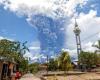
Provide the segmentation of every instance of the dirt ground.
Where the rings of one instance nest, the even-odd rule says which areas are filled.
[[[41,79],[37,77],[30,73],[26,74],[19,80],[41,80]]]
[[[74,75],[62,76],[51,76],[45,78],[48,80],[100,80],[100,74],[96,73],[87,73],[79,75]]]

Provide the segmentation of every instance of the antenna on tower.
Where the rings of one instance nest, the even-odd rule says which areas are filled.
[[[75,17],[75,27],[79,26],[78,25]]]

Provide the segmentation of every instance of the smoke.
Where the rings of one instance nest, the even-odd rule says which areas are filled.
[[[43,16],[45,15],[39,14],[41,15],[36,15],[32,17],[32,19],[28,22],[32,22],[30,23],[37,28],[38,32],[38,38],[41,44],[40,46],[41,48],[41,53],[46,54],[46,55],[49,54],[50,56],[60,52],[61,50],[64,46],[65,41],[65,37],[66,33],[65,35],[65,29],[64,25],[67,19],[68,18],[63,18],[55,19],[57,20],[50,18],[52,17]]]
[[[40,42],[41,53],[46,54],[54,55],[55,52],[55,54],[60,52],[62,48],[63,48],[68,45],[65,45],[65,43],[67,40],[67,38],[66,29],[69,24],[69,23],[73,16],[75,16],[79,14],[76,12],[76,8],[78,5],[82,7],[84,6],[82,5],[85,5],[88,0],[76,0],[78,1],[74,0],[0,0],[0,5],[2,5],[6,11],[7,10],[8,10],[15,13],[17,15],[23,17],[21,16],[26,16],[26,19],[30,25],[31,24],[34,27],[36,27],[38,31],[38,38]],[[65,26],[66,24],[66,28]]]

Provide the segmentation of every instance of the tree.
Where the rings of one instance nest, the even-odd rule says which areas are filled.
[[[92,46],[96,48],[98,49],[96,51],[95,49],[95,54],[97,54],[97,65],[100,64],[100,40],[98,40],[97,44],[93,44]]]
[[[55,59],[50,59],[48,65],[49,70],[52,71],[56,71],[58,67],[58,63],[57,65],[58,61]]]
[[[95,47],[99,49],[100,49],[100,40],[98,40],[98,44],[97,45],[93,45],[93,47]]]
[[[10,45],[12,45],[11,41],[4,39],[2,40],[0,40],[0,55],[5,57],[6,55],[6,57],[9,56],[10,52],[11,52],[12,46]]]
[[[39,63],[35,62],[36,63],[29,64],[29,70],[31,73],[35,73],[38,72],[39,68]]]
[[[98,44],[93,44],[92,46],[98,49],[99,50],[95,50],[96,54],[98,52],[100,52],[100,40],[98,40]]]
[[[27,72],[28,70],[28,59],[26,59],[22,56],[27,52],[25,51],[29,51],[28,47],[26,45],[27,41],[23,43],[21,43],[18,41],[13,43],[15,44],[15,52],[18,54],[15,54],[14,58],[17,62],[20,70],[24,72]],[[13,55],[14,55],[14,54],[13,53]]]
[[[27,47],[26,48],[26,43],[28,42],[22,43],[21,43],[18,41],[11,41],[6,39],[2,39],[1,41],[0,39],[0,57],[1,57],[8,60],[8,61],[12,61],[10,62],[15,61],[18,65],[19,66],[21,67],[19,68],[24,68],[19,65],[23,63],[26,64],[27,64],[27,61],[24,60],[26,59],[22,56],[26,53],[24,52],[28,50],[29,51]]]
[[[19,66],[19,70],[24,73],[26,73],[28,71],[28,67],[29,63],[28,65],[28,60],[24,60],[26,59],[22,60],[22,62],[20,62]]]
[[[66,74],[66,71],[70,70],[72,67],[71,63],[71,59],[68,52],[66,51],[62,51],[60,57],[59,55],[59,60],[58,58],[59,65],[62,71],[63,70]]]
[[[27,42],[21,43],[18,41],[17,42],[13,42],[15,46],[14,45],[15,50],[14,50],[17,54],[19,57],[20,58],[23,60],[24,57],[22,56],[27,52],[25,51],[29,51],[28,47],[26,45]],[[21,63],[21,60],[17,60],[20,61]]]
[[[79,63],[84,66],[87,68],[85,69],[91,69],[93,67],[97,65],[98,57],[99,56],[95,53],[90,52],[86,52],[82,51],[79,56]]]

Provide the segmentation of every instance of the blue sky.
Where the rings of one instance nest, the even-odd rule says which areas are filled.
[[[35,61],[40,58],[46,59],[46,55],[50,55],[50,57],[52,57],[56,54],[59,54],[62,49],[69,51],[70,55],[76,57],[76,48],[75,37],[73,32],[74,24],[74,19],[77,18],[77,21],[79,26],[81,30],[81,40],[83,40],[89,36],[97,32],[99,33],[89,39],[82,42],[82,46],[84,50],[89,51],[93,50],[92,51],[96,50],[90,46],[97,41],[100,37],[99,28],[100,30],[100,4],[100,0],[58,0],[36,0],[38,1],[32,0],[0,0],[0,39],[2,39],[4,38],[16,40],[21,42],[28,41],[28,46],[30,50],[30,52],[27,52],[26,56],[32,57],[30,58],[34,61]]]
[[[3,7],[0,7],[0,34],[1,36],[10,38],[16,40],[23,42],[25,41],[29,41],[29,43],[33,41],[34,39],[34,41],[37,40],[37,30],[30,26],[25,19],[25,17],[19,17],[15,14],[9,11],[4,10]]]

